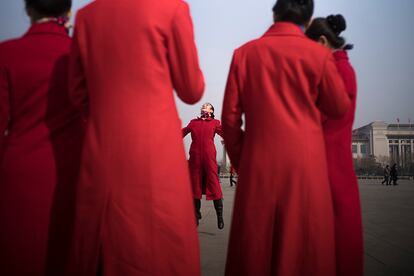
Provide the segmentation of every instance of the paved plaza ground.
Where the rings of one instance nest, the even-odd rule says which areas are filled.
[[[414,180],[401,180],[398,186],[384,186],[377,180],[359,180],[363,212],[365,247],[365,276],[414,276]],[[213,202],[202,201],[202,212],[203,216],[198,229],[201,246],[202,270],[202,276],[219,276],[224,275],[224,271],[227,247],[235,187],[229,187],[229,181],[226,177],[221,180],[224,196],[224,203],[225,209],[224,216],[226,225],[224,230],[217,230],[216,219]]]

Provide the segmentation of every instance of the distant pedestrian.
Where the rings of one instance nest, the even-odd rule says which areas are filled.
[[[389,165],[385,165],[387,166],[384,169],[384,179],[381,184],[384,185],[384,183],[387,185],[391,184],[390,183],[390,169]]]
[[[231,164],[230,169],[230,185],[231,187],[237,183],[235,179],[234,178],[236,174],[236,172],[233,166]]]
[[[398,186],[397,181],[398,179],[397,164],[393,163],[395,164],[391,167],[390,174],[390,178],[389,185],[391,185],[391,181],[395,187],[397,184]]]

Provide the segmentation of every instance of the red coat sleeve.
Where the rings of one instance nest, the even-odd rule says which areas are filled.
[[[244,132],[241,128],[242,124],[242,104],[240,95],[241,89],[238,80],[239,79],[236,58],[236,53],[235,53],[231,64],[226,86],[222,111],[222,121],[223,135],[227,151],[229,155],[232,164],[237,172],[238,171],[244,137]]]
[[[222,137],[223,137],[223,132],[221,123],[218,119],[217,122],[215,129],[215,133]]]
[[[9,94],[10,94],[6,69],[0,65],[0,155],[3,151],[3,146],[8,125],[10,117],[10,111]]]
[[[190,128],[191,121],[187,126],[182,129],[182,134],[183,138],[189,133],[191,132],[191,126]]]
[[[321,80],[319,87],[319,95],[317,101],[317,106],[324,114],[330,118],[339,118],[346,113],[350,106],[350,100],[346,91],[342,77],[339,75],[333,56],[330,54],[328,54]]]
[[[88,100],[87,85],[83,62],[79,43],[80,39],[81,31],[81,21],[79,13],[76,20],[76,25],[74,35],[72,42],[69,64],[69,92],[70,98],[74,105],[81,110],[86,118],[88,113]]]
[[[188,5],[184,2],[180,2],[179,6],[176,11],[172,24],[171,36],[167,40],[169,63],[173,85],[179,98],[186,103],[191,104],[198,102],[202,97],[204,90],[204,78],[199,66],[197,51],[194,40],[193,27]]]

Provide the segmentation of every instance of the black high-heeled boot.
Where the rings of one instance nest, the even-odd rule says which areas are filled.
[[[223,200],[221,199],[217,200],[214,200],[214,206],[216,211],[217,217],[217,224],[219,229],[223,229],[224,227],[223,210]]]
[[[195,210],[196,222],[198,226],[199,224],[199,220],[202,218],[201,213],[201,200],[199,199],[194,199]]]

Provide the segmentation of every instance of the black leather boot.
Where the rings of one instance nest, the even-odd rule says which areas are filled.
[[[199,199],[194,199],[195,210],[196,222],[198,226],[199,224],[199,220],[202,218],[201,213],[201,200]]]
[[[223,200],[221,199],[217,200],[214,200],[214,206],[216,211],[217,217],[217,224],[219,229],[223,229],[224,227],[223,210]]]

